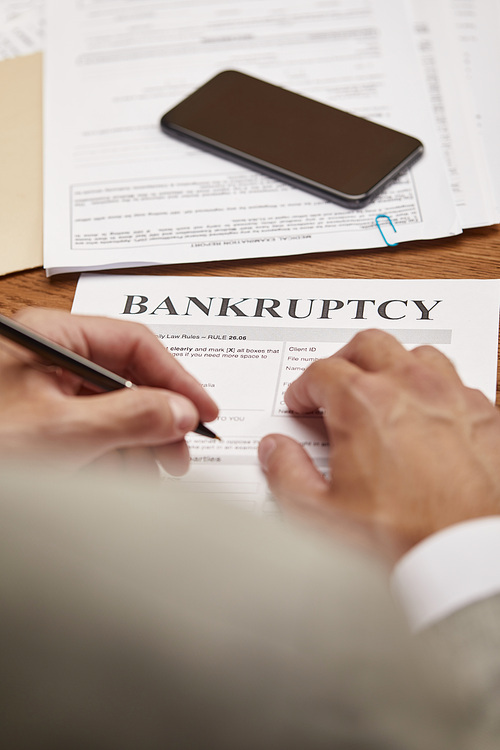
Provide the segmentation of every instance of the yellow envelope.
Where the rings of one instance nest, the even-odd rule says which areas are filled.
[[[43,261],[42,246],[42,53],[0,61],[0,275],[41,266]]]

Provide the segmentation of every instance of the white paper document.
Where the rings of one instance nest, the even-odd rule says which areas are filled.
[[[0,60],[33,54],[42,50],[43,44],[43,23],[44,19],[43,10],[43,0],[0,0]]]
[[[500,119],[500,104],[497,91],[500,74],[500,58],[498,41],[500,34],[500,8],[497,0],[448,0],[455,20],[455,31],[462,54],[463,70],[471,86],[474,97],[474,110],[477,124],[485,145],[496,200],[497,210],[500,210],[500,141],[498,133],[498,126]]]
[[[63,271],[282,255],[385,246],[386,242],[375,222],[378,214],[389,216],[397,232],[389,228],[388,243],[458,234],[461,228],[436,131],[407,3],[400,0],[324,0],[273,2],[266,0],[192,0],[188,4],[172,0],[146,5],[140,0],[129,0],[125,6],[110,0],[48,0],[44,120],[45,153],[44,206],[44,261],[48,274]],[[161,115],[222,69],[239,70],[419,137],[425,145],[425,156],[364,210],[348,210],[169,138],[159,130]]]
[[[464,63],[464,41],[457,25],[457,9],[452,0],[413,0],[412,5],[419,50],[434,114],[436,126],[448,173],[450,184],[463,228],[467,228],[494,224],[500,220],[500,213],[495,196],[494,184],[490,167],[492,155],[491,149],[486,150],[483,134],[478,126],[478,103],[474,97],[470,76],[466,74]],[[486,75],[491,80],[492,71],[488,71],[488,56],[475,55],[475,62],[478,68],[476,74],[480,77]],[[500,110],[490,87],[488,101],[493,99],[493,106]]]
[[[329,356],[342,347],[359,330],[376,327],[392,332],[408,348],[431,343],[451,358],[466,384],[482,390],[492,401],[495,397],[496,387],[500,280],[417,280],[303,279],[146,276],[91,274],[80,277],[73,305],[73,313],[102,315],[142,323],[150,327],[166,347],[199,379],[220,407],[220,416],[210,425],[222,439],[221,443],[194,435],[188,436],[192,459],[190,471],[181,481],[208,497],[225,498],[264,512],[274,507],[258,465],[257,448],[260,438],[273,431],[293,436],[304,445],[322,471],[328,471],[328,444],[321,415],[291,416],[283,398],[286,388],[312,361]]]

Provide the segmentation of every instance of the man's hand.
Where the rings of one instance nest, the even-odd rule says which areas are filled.
[[[199,421],[211,421],[217,416],[218,408],[201,386],[162,345],[148,329],[139,324],[94,317],[79,317],[55,310],[27,309],[15,316],[18,321],[48,338],[126,378],[143,387],[104,393],[93,391],[76,376],[64,371],[50,372],[32,367],[34,356],[13,344],[0,341],[0,451],[3,459],[30,457],[73,470],[106,457],[120,455],[120,461],[124,456],[142,468],[154,468],[156,458],[172,473],[182,473],[187,469],[189,457],[184,435],[195,428]]]
[[[484,395],[463,385],[450,361],[433,347],[423,346],[409,352],[391,336],[381,331],[366,331],[357,335],[340,351],[328,359],[315,362],[289,387],[285,399],[290,410],[302,414],[321,408],[330,440],[330,479],[326,480],[317,470],[301,446],[286,436],[269,435],[260,443],[259,456],[272,492],[283,506],[323,525],[348,529],[371,539],[371,543],[387,548],[389,538],[396,544],[391,553],[397,556],[430,534],[456,522],[500,512],[500,414]]]

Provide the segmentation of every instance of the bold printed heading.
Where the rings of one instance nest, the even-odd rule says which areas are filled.
[[[127,295],[122,313],[124,315],[174,316],[185,317],[251,318],[256,319],[268,317],[275,318],[333,320],[340,310],[347,312],[352,320],[366,320],[374,315],[386,320],[398,321],[407,318],[419,321],[432,321],[431,313],[442,300],[414,300],[394,299],[379,301],[372,299],[291,299],[211,297],[201,298],[193,296],[177,298],[169,296],[161,300],[151,300],[144,294]]]

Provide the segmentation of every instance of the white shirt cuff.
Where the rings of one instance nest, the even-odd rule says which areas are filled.
[[[411,549],[397,564],[392,575],[392,588],[403,607],[413,630],[419,630],[474,602],[500,592],[500,516],[478,518],[457,524],[432,535]]]

